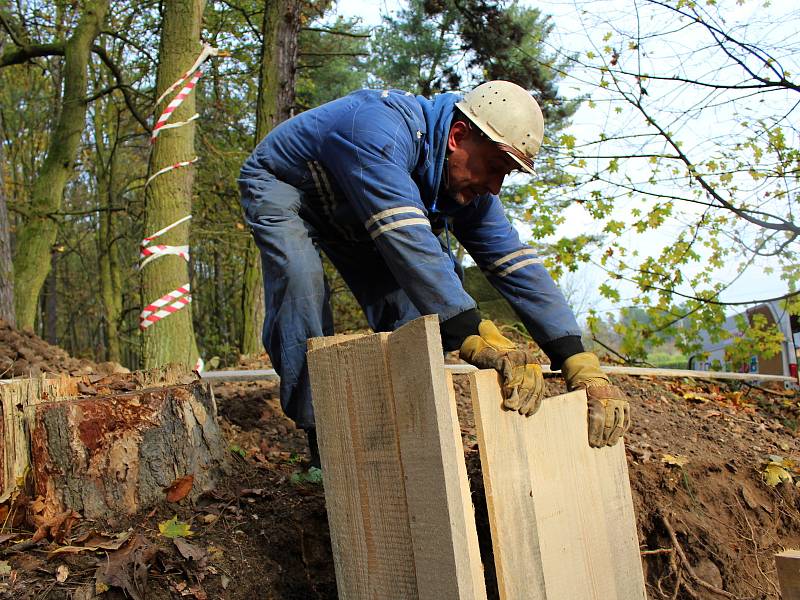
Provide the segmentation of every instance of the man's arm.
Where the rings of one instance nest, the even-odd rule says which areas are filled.
[[[510,303],[536,342],[549,357],[553,369],[559,369],[566,358],[583,351],[580,328],[565,298],[533,249],[522,243],[518,234],[506,217],[498,198],[486,196],[480,199],[475,207],[467,211],[465,217],[454,219],[454,233],[493,285]]]
[[[334,178],[350,202],[394,276],[421,314],[437,314],[444,323],[476,307],[473,299],[465,292],[449,257],[443,253],[437,238],[432,232],[426,209],[417,186],[410,175],[425,144],[420,134],[424,129],[421,117],[397,107],[398,99],[388,98],[364,103],[334,124],[323,145],[321,162]]]

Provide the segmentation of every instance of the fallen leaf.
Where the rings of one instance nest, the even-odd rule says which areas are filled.
[[[685,400],[701,403],[706,403],[710,401],[709,397],[693,392],[687,392],[682,395]]]
[[[211,524],[215,522],[219,519],[219,515],[208,513],[210,514],[205,514],[200,517],[200,518],[203,522],[207,524]]]
[[[56,581],[60,583],[64,583],[67,579],[69,575],[69,570],[68,565],[62,564],[57,567],[56,572]]]
[[[0,544],[2,544],[8,541],[16,538],[20,536],[22,534],[16,533],[11,533],[7,534],[4,534],[0,535]]]
[[[682,467],[688,463],[688,458],[678,455],[664,454],[661,461],[668,465],[673,466]]]
[[[179,521],[175,515],[172,519],[159,523],[158,527],[161,535],[168,538],[189,537],[193,534],[188,523]]]
[[[208,559],[208,553],[203,549],[186,541],[184,538],[174,538],[173,541],[180,554],[186,559],[193,561],[199,566],[204,566]]]
[[[192,489],[194,476],[191,474],[175,479],[167,488],[163,489],[166,493],[166,500],[173,503],[178,502],[186,497]]]
[[[757,501],[750,490],[745,486],[741,484],[740,490],[743,497],[747,505],[751,510],[755,510],[759,505]]]
[[[221,577],[221,585],[223,589],[227,589],[231,581],[229,577],[223,574]]]
[[[123,590],[134,600],[143,600],[150,563],[155,557],[158,552],[158,548],[150,543],[143,535],[137,533],[124,547],[119,550],[108,553],[107,558],[101,562],[95,574],[97,593],[102,593],[101,588],[105,585],[105,592],[111,587],[117,587]]]
[[[12,570],[11,566],[10,565],[7,561],[3,560],[4,561],[0,561],[0,576],[6,576],[10,574]]]
[[[93,552],[99,550],[118,550],[127,540],[131,536],[129,531],[123,532],[113,537],[111,537],[91,531],[88,534],[76,540],[84,544],[80,546],[76,545],[63,546],[53,550],[48,553],[48,559],[59,554],[76,554],[82,552]]]
[[[768,463],[762,473],[766,484],[770,487],[774,487],[784,481],[792,482],[792,476],[781,464],[773,461]]]
[[[59,544],[63,539],[71,530],[75,522],[80,518],[80,514],[71,510],[68,510],[48,518],[34,514],[31,519],[37,527],[36,531],[33,535],[31,541],[37,542],[43,539],[48,538]]]

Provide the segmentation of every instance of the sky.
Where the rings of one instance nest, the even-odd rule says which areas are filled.
[[[553,16],[556,27],[550,39],[555,46],[576,51],[581,54],[603,45],[603,36],[612,32],[613,27],[634,27],[636,22],[633,18],[637,3],[632,0],[594,0],[590,2],[578,2],[571,0],[542,0],[534,4],[525,2]],[[798,29],[796,9],[790,7],[792,3],[775,3],[766,10],[762,2],[751,1],[720,0],[725,6],[726,25],[738,26],[752,38],[783,39],[795,35]],[[764,268],[769,265],[762,262],[753,267],[723,294],[722,299],[732,302],[776,296],[787,292],[786,284],[775,275],[765,275]],[[702,119],[674,118],[683,142],[700,154],[713,132],[721,134],[729,127],[733,127],[732,116],[722,107],[708,111]],[[617,115],[601,102],[599,108],[591,109],[585,103],[575,116],[569,132],[580,141],[596,139],[599,131],[624,130],[628,119],[636,118],[628,113]],[[683,46],[680,41],[668,47],[649,46],[650,67],[666,72],[679,70],[690,65],[695,55],[690,52],[694,40],[687,38]],[[359,17],[365,25],[379,24],[381,12],[396,10],[400,4],[394,0],[367,3],[344,0],[336,4],[336,13],[345,17]],[[646,254],[671,243],[680,226],[676,224],[657,232],[649,232],[645,235],[627,234],[626,245]],[[604,224],[595,220],[576,202],[565,211],[566,223],[556,236],[578,232],[600,233]],[[613,311],[626,304],[637,294],[633,287],[622,286],[622,303],[617,304],[597,296],[591,301],[595,309]],[[561,86],[561,95],[569,97],[589,93],[597,97],[597,87],[582,84],[578,75]],[[588,281],[589,287],[600,284],[609,277],[601,270],[591,266],[581,270],[579,277]],[[614,218],[629,219],[631,206],[621,202]],[[716,273],[716,277],[723,281],[731,277],[735,269],[732,264]],[[679,107],[686,98],[666,96],[671,92],[663,91],[663,98]],[[716,65],[695,64],[695,68],[705,68],[707,74],[711,74]],[[771,108],[754,104],[749,110],[770,112]],[[636,177],[636,166],[632,161],[628,166],[632,178]],[[708,60],[704,55],[696,53],[697,61]],[[651,94],[661,93],[652,83]]]

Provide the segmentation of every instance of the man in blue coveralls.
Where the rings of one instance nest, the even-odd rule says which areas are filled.
[[[501,375],[505,407],[527,416],[537,411],[543,395],[543,373],[530,354],[503,336],[490,320],[482,320],[474,300],[465,292],[451,256],[436,237],[442,232],[452,233],[509,303],[551,362],[551,369],[562,369],[568,389],[587,389],[590,446],[614,445],[631,424],[627,398],[603,375],[596,355],[583,351],[578,324],[563,296],[533,250],[521,243],[497,196],[505,176],[518,169],[534,174],[533,161],[543,139],[544,121],[537,102],[525,89],[507,81],[490,81],[465,95],[445,94],[429,99],[398,91],[362,90],[301,114],[279,125],[263,139],[243,166],[239,180],[243,210],[261,253],[266,303],[263,342],[279,377],[283,411],[308,434],[313,466],[319,466],[306,356],[307,338],[334,334],[328,289],[319,253],[324,251],[353,292],[374,331],[390,331],[421,315],[438,314],[444,350],[459,350],[462,359],[481,368],[495,368]]]

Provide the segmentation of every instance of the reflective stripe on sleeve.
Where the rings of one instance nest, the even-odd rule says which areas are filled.
[[[416,225],[424,225],[430,228],[430,221],[426,218],[409,218],[407,219],[403,219],[383,225],[370,232],[370,235],[373,240],[384,233],[398,228]]]
[[[505,269],[497,274],[498,277],[504,277],[513,272],[521,268],[531,264],[541,264],[543,263],[542,259],[538,258],[532,258],[521,261],[510,266]]]
[[[425,215],[425,213],[419,208],[412,206],[406,206],[404,207],[399,207],[385,210],[373,215],[370,219],[365,222],[365,228],[369,229],[377,222],[385,218],[399,214],[409,213],[414,214]]]
[[[542,264],[543,260],[537,256],[536,251],[531,248],[524,248],[508,254],[500,258],[484,269],[484,270],[494,274],[500,277],[504,277],[523,267],[533,264]],[[501,267],[518,258],[525,256],[533,257],[525,259],[500,269]]]

